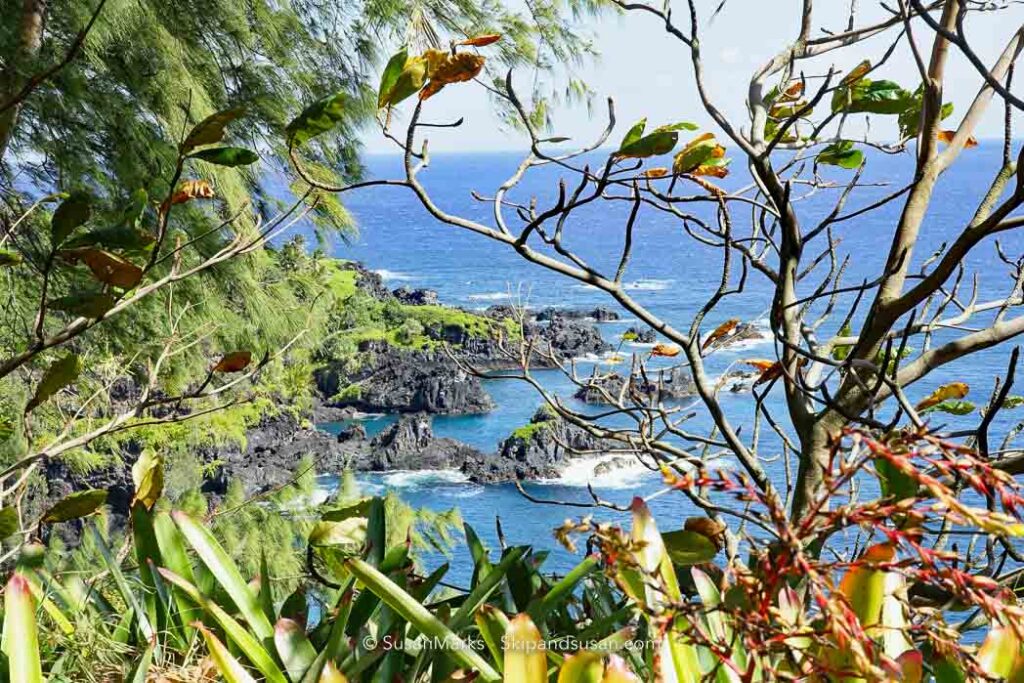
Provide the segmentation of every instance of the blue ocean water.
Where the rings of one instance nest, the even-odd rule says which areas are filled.
[[[335,245],[335,256],[361,261],[381,274],[392,288],[405,284],[437,290],[443,303],[474,309],[511,301],[534,307],[615,305],[604,294],[524,261],[507,247],[432,219],[407,189],[373,188],[345,195],[345,204],[359,222],[359,235],[352,242]],[[721,254],[690,239],[675,217],[647,208],[641,210],[634,237],[634,253],[626,279],[631,294],[661,317],[685,330],[692,315],[719,284]],[[495,517],[500,517],[508,541],[556,549],[551,531],[568,516],[579,517],[589,511],[530,503],[511,486],[478,486],[443,473],[393,473],[363,477],[367,491],[395,489],[411,504],[442,510],[455,506],[485,540],[496,546]],[[999,166],[1000,145],[987,143],[966,152],[941,181],[914,255],[915,268],[958,233],[974,211]],[[437,154],[421,177],[440,208],[492,224],[492,205],[473,200],[472,191],[488,196],[514,171],[521,158],[513,153]],[[434,418],[434,433],[459,439],[488,452],[530,417],[542,401],[535,391],[522,381],[490,380],[485,383],[498,408],[485,415]],[[902,203],[898,202],[837,226],[839,256],[852,256],[843,284],[851,285],[876,276],[886,255]],[[594,203],[579,211],[565,228],[565,244],[594,266],[613,271],[620,252],[628,201]],[[911,400],[919,400],[940,384],[957,379],[972,386],[971,398],[980,405],[987,401],[996,375],[1004,375],[1010,347],[1005,345],[948,365],[908,390]],[[871,153],[862,184],[843,212],[860,208],[896,190],[912,176],[913,156]],[[768,281],[753,271],[742,295],[726,299],[705,323],[704,334],[729,317],[764,322],[771,299]],[[993,239],[981,244],[966,266],[965,283],[976,277],[979,302],[1005,295],[1012,285],[1007,267],[997,259]],[[618,503],[659,490],[659,476],[638,468],[615,472],[592,482],[600,497]],[[529,484],[532,494],[554,500],[589,501],[586,485],[592,467],[575,469],[560,481]],[[527,203],[535,196],[542,207],[553,200],[562,170],[547,166],[528,175],[510,195],[510,200]],[[812,191],[795,186],[805,230],[830,212],[839,190]],[[650,504],[663,528],[677,528],[693,510],[680,494],[657,496]],[[741,358],[774,358],[773,345],[767,343],[715,353],[708,360],[709,374],[719,373]],[[754,401],[751,395],[722,393],[723,406],[735,425],[752,429]],[[399,156],[369,156],[366,160],[370,177],[402,177]],[[572,384],[556,370],[535,372],[549,390],[563,397],[571,396]],[[1000,236],[1005,252],[1016,259],[1024,249],[1024,240],[1016,230]],[[696,404],[689,431],[706,434],[711,423]],[[603,335],[614,343],[631,320],[601,325]],[[991,432],[1000,435],[1022,417],[1006,411]],[[736,210],[733,217],[736,232],[749,232],[750,213]],[[550,560],[552,569],[565,569],[575,560],[559,549]],[[729,188],[746,184],[743,172],[734,168],[734,175],[720,183]],[[766,433],[762,438],[762,452],[776,454],[779,443]],[[781,389],[777,387],[767,404],[778,414],[782,412]],[[780,484],[785,476],[780,459],[766,466]],[[848,180],[851,172],[830,170],[822,174],[840,182]],[[969,426],[969,418],[941,417],[942,424]],[[803,287],[801,294],[810,294],[821,277],[815,274]],[[371,432],[384,426],[390,418],[385,417],[366,423]],[[599,509],[594,516],[614,519],[622,514]],[[937,333],[931,343],[940,343],[956,333]],[[840,320],[851,300],[844,299],[838,307]],[[805,263],[816,255],[819,247],[808,247]],[[826,324],[818,334],[825,337],[836,329]],[[692,208],[711,221],[711,209]]]

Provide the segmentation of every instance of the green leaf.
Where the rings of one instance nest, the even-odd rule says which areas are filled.
[[[146,649],[139,661],[135,669],[130,678],[130,683],[147,683],[150,679],[148,675],[152,660],[155,648],[155,644],[150,644]]]
[[[647,124],[647,118],[645,117],[633,125],[627,132],[620,145],[620,151],[625,148],[637,142],[642,136]]]
[[[852,345],[839,345],[832,348],[831,357],[836,360],[842,361],[847,359],[852,349]],[[845,337],[853,336],[852,325],[848,322],[841,327],[836,336]]]
[[[465,599],[459,609],[450,619],[449,624],[453,631],[460,631],[472,622],[474,612],[485,602],[499,585],[511,568],[525,555],[526,547],[516,547],[508,550],[504,558],[484,576]]]
[[[103,537],[95,523],[90,523],[89,526],[105,564],[117,587],[125,604],[129,606],[137,618],[142,636],[147,642],[155,638],[156,633],[146,613],[143,609],[136,595],[129,586],[118,561],[114,557],[106,541]]]
[[[916,481],[909,475],[900,470],[888,460],[881,458],[875,458],[874,463],[875,471],[879,481],[883,497],[894,497],[897,501],[916,496],[918,487]]]
[[[259,639],[269,639],[273,637],[273,628],[259,605],[258,597],[253,593],[233,562],[209,531],[204,526],[181,511],[174,511],[172,517],[187,541],[233,601]]]
[[[405,67],[408,60],[408,49],[404,47],[392,56],[389,60],[382,75],[378,93],[378,108],[382,108],[388,103],[390,95],[398,81],[401,74]]]
[[[581,650],[566,658],[559,670],[559,681],[578,683],[599,683],[604,679],[604,652]]]
[[[210,630],[199,624],[198,626],[203,636],[212,659],[217,668],[227,683],[256,683],[256,681],[232,655],[227,648]]]
[[[672,124],[666,124],[658,127],[653,131],[654,133],[679,131],[683,130],[690,131],[698,130],[699,126],[698,125],[690,122],[679,122]]]
[[[54,361],[45,372],[37,388],[33,397],[26,406],[25,413],[29,412],[50,398],[62,389],[75,381],[81,372],[81,360],[79,356],[72,353]]]
[[[860,150],[855,149],[852,141],[846,140],[841,140],[826,147],[816,156],[816,164],[822,164],[838,166],[847,169],[856,169],[862,164],[864,156]]]
[[[478,671],[484,681],[499,681],[502,677],[480,655],[457,636],[418,601],[369,564],[359,559],[351,559],[345,562],[346,568],[369,590],[423,634],[436,640],[444,645],[451,658],[470,668]]]
[[[426,82],[427,78],[427,60],[419,55],[407,60],[395,83],[388,93],[383,106],[392,107],[420,91]]]
[[[354,517],[337,522],[331,521],[321,521],[316,523],[310,533],[308,539],[309,544],[315,547],[338,547],[342,550],[348,549],[351,555],[359,555],[366,541],[367,519],[359,517]]]
[[[10,267],[22,263],[23,259],[19,253],[11,250],[0,248],[0,267]]]
[[[226,126],[230,123],[244,114],[244,108],[234,108],[217,112],[200,121],[191,131],[182,145],[182,153],[186,154],[196,147],[220,142],[223,138]]]
[[[42,675],[37,627],[35,616],[35,607],[28,582],[20,572],[14,572],[4,589],[4,612],[3,637],[0,648],[7,657],[10,680],[22,683],[42,683],[44,679]]]
[[[678,140],[678,133],[674,131],[660,131],[644,136],[633,142],[620,148],[615,155],[620,158],[646,158],[670,153],[674,148]]]
[[[70,494],[53,505],[42,517],[43,523],[60,523],[88,516],[94,512],[106,502],[108,494],[106,490],[98,489],[92,489]]]
[[[1010,681],[1019,681],[1024,674],[1024,652],[1022,652],[1022,644],[1013,626],[994,621],[977,654],[977,661],[980,668],[983,672],[994,678]]]
[[[122,223],[93,230],[70,240],[64,245],[66,249],[73,249],[81,247],[89,247],[102,246],[114,251],[144,253],[150,252],[155,242],[155,236],[130,224]]]
[[[833,112],[862,113],[870,113],[886,115],[899,114],[913,106],[914,96],[895,82],[887,80],[873,81],[864,77],[848,86],[837,89],[833,96],[832,105]]]
[[[963,400],[946,400],[934,405],[920,411],[921,414],[937,411],[960,416],[970,414],[976,409],[976,405],[972,402]]]
[[[916,138],[919,132],[921,114],[923,105],[923,86],[919,86],[911,96],[907,108],[899,113],[898,122],[901,138],[905,140]],[[940,112],[940,121],[948,118],[954,112],[954,106],[951,102],[942,104]]]
[[[53,247],[55,248],[62,244],[67,237],[78,227],[83,224],[89,219],[91,211],[91,199],[87,193],[77,191],[70,194],[56,209],[51,220],[51,231]]]
[[[226,146],[226,147],[209,148],[192,153],[189,158],[199,159],[219,166],[234,167],[251,164],[259,160],[259,156],[254,152],[248,149],[237,147]]]
[[[1015,395],[1011,395],[1006,397],[1001,405],[1001,409],[1014,409],[1024,405],[1024,396]]]
[[[315,102],[302,111],[286,128],[286,139],[290,145],[300,146],[314,137],[330,130],[342,120],[344,112],[343,108],[346,97],[345,93],[340,92]]]
[[[284,665],[289,677],[293,681],[299,681],[305,672],[313,663],[316,658],[316,652],[299,623],[291,619],[279,619],[275,626],[274,642],[279,656]]]
[[[19,520],[16,508],[10,506],[0,509],[0,541],[4,540],[19,530]]]
[[[476,612],[474,618],[481,637],[495,662],[503,669],[503,640],[509,625],[509,618],[502,612],[489,604],[483,604]]]
[[[710,538],[695,531],[685,530],[662,533],[662,540],[669,557],[674,564],[688,566],[705,563],[711,561],[717,553],[717,548]]]
[[[578,584],[598,567],[599,559],[597,555],[590,555],[578,564],[548,590],[528,611],[532,618],[539,623],[543,623],[550,612],[562,604],[564,600],[570,597]]]
[[[175,573],[163,568],[157,568],[159,575],[169,583],[179,589],[212,617],[228,637],[257,669],[272,683],[285,683],[287,679],[270,654],[261,644],[261,640],[267,640],[267,638],[255,635],[247,628],[243,626],[215,602],[202,595],[195,586]],[[200,622],[194,622],[199,629],[204,628]]]
[[[87,318],[99,318],[116,305],[117,301],[113,296],[102,292],[85,292],[61,297],[50,301],[47,306],[53,310],[60,311]]]

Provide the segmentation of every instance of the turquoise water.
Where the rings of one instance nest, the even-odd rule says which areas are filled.
[[[360,236],[350,243],[335,245],[336,256],[359,260],[383,275],[389,285],[435,288],[444,303],[476,309],[511,299],[533,307],[614,305],[604,295],[525,262],[508,249],[479,236],[433,221],[407,190],[378,188],[347,195],[346,204],[360,224]],[[720,254],[692,241],[670,217],[652,210],[640,212],[631,269],[626,278],[633,295],[656,313],[683,328],[718,283]],[[367,490],[396,489],[410,504],[440,509],[456,506],[485,539],[495,543],[495,517],[500,517],[508,540],[555,548],[550,531],[568,516],[578,517],[587,511],[529,503],[511,486],[481,486],[459,481],[449,474],[393,473],[363,477]],[[943,179],[914,256],[919,264],[967,221],[999,163],[999,145],[985,143],[965,155]],[[472,199],[471,189],[489,195],[514,169],[519,157],[509,154],[437,155],[422,178],[442,208],[488,222],[491,208]],[[485,385],[498,407],[486,415],[434,417],[434,433],[458,439],[490,452],[513,430],[527,421],[542,401],[527,383],[490,379]],[[566,244],[598,267],[614,269],[622,238],[622,226],[628,206],[608,203],[588,206],[566,229]],[[842,224],[840,253],[854,256],[844,283],[849,284],[874,276],[885,257],[901,204],[895,203],[872,215]],[[950,365],[907,391],[917,401],[939,384],[956,379],[972,385],[971,398],[980,404],[987,400],[995,375],[1004,373],[1010,348],[1005,346]],[[891,184],[867,188],[846,207],[852,210],[893,191],[912,172],[912,157],[906,154],[896,156],[872,155],[863,181]],[[705,324],[704,333],[729,317],[763,321],[771,299],[767,281],[752,272],[745,294],[727,299]],[[636,468],[594,481],[599,496],[620,504],[658,490],[659,476]],[[1003,293],[1011,284],[990,240],[973,257],[967,277],[978,276],[980,302]],[[587,501],[586,472],[576,471],[560,481],[528,485],[533,494],[554,500]],[[551,198],[560,173],[546,168],[520,185],[510,198],[524,202],[536,195],[542,205]],[[651,505],[664,528],[676,528],[692,510],[681,494],[656,497]],[[745,358],[775,356],[770,343],[713,354],[708,363],[708,373],[720,373],[733,362]],[[754,411],[751,394],[725,394],[721,397],[729,418],[749,432]],[[811,226],[830,210],[836,191],[821,191],[799,203],[804,225]],[[401,171],[398,157],[369,156],[369,174],[375,177],[397,177]],[[549,390],[563,397],[571,395],[571,383],[556,371],[535,372]],[[1012,231],[1000,237],[1006,251],[1016,257],[1022,250],[1024,239]],[[687,427],[695,433],[706,433],[710,420],[695,406],[696,414]],[[600,325],[605,338],[614,341],[631,321]],[[552,555],[552,568],[563,569],[574,561],[560,550]],[[1016,416],[1004,412],[992,433],[1001,434]],[[777,388],[767,403],[781,415],[781,390]],[[767,465],[774,478],[784,481],[781,460]],[[383,427],[391,418],[385,417],[366,422],[371,433]],[[761,448],[765,453],[778,452],[768,433]],[[967,425],[966,418],[942,417],[950,426]],[[749,215],[735,215],[737,230],[743,230]],[[722,183],[729,187],[743,183],[743,177],[731,177]],[[601,510],[596,515],[612,519],[622,514]],[[813,291],[817,278],[803,286],[803,294]],[[951,336],[938,334],[933,344]]]

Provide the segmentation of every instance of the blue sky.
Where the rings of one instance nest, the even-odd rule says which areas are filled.
[[[567,135],[580,142],[592,139],[606,124],[605,97],[614,98],[618,123],[612,139],[617,141],[632,122],[647,116],[651,125],[686,120],[705,126],[710,124],[697,99],[687,48],[664,32],[663,26],[651,16],[632,14],[589,20],[582,27],[592,33],[601,56],[579,72],[597,95],[592,113],[584,105],[558,108],[552,135]],[[702,44],[708,88],[715,103],[735,121],[746,122],[744,97],[751,74],[797,34],[801,12],[801,0],[729,0],[721,14],[708,26],[707,19],[720,0],[697,0],[703,22]],[[429,136],[432,150],[471,151],[523,149],[525,142],[521,134],[502,129],[484,90],[474,83],[451,86],[430,101],[425,118],[436,122],[466,117],[460,130],[433,130]],[[1011,35],[1024,21],[1024,6],[1012,5],[1002,12],[972,15],[966,27],[979,54],[988,64],[994,61]],[[947,123],[954,128],[982,83],[981,77],[959,52],[952,53],[947,69],[945,100],[954,102],[955,112]],[[806,72],[825,74],[831,64],[845,70],[866,59],[879,60],[889,43],[885,36],[805,63]],[[904,42],[876,76],[895,80],[912,90],[920,80],[911,54]],[[821,27],[837,32],[844,30],[850,0],[818,0],[814,21],[816,36]],[[1001,137],[1003,111],[994,105],[977,133],[980,138]],[[887,141],[896,136],[895,117],[872,117],[871,138]],[[870,24],[887,13],[875,2],[860,0],[858,25]],[[397,149],[372,129],[364,135],[367,152],[393,151]],[[927,58],[931,36],[927,26],[917,23],[914,30]],[[847,129],[847,135],[862,135],[865,123],[860,118]],[[685,22],[685,2],[674,0],[678,21]],[[408,101],[396,114],[398,124],[411,106]],[[515,74],[524,85],[532,81],[532,73]]]

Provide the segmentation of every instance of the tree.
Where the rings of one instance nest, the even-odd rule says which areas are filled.
[[[596,153],[611,137],[615,122],[611,101],[608,127],[592,145],[566,153],[548,151],[552,140],[532,125],[509,72],[501,93],[519,113],[529,135],[530,149],[514,176],[493,195],[494,225],[447,213],[429,194],[417,177],[429,164],[421,119],[430,106],[426,90],[415,104],[403,138],[406,177],[387,182],[410,189],[437,220],[501,243],[531,262],[601,290],[680,349],[704,405],[714,419],[716,435],[695,440],[729,449],[750,476],[768,492],[777,489],[761,464],[756,442],[739,434],[716,398],[720,387],[706,374],[704,358],[737,327],[732,319],[710,332],[704,326],[730,297],[742,296],[748,276],[766,278],[774,292],[769,321],[779,355],[771,363],[760,363],[759,399],[777,386],[784,393],[788,425],[768,419],[780,432],[782,447],[795,455],[799,469],[790,495],[792,516],[799,520],[819,493],[830,443],[849,425],[891,428],[904,422],[924,426],[923,411],[967,409],[945,401],[963,398],[964,386],[946,386],[937,400],[911,405],[903,391],[948,363],[1012,339],[1024,331],[1024,317],[1009,317],[1021,303],[1019,261],[999,251],[1011,274],[1009,292],[992,302],[963,301],[967,293],[958,272],[988,239],[1022,226],[1015,213],[1024,197],[1012,151],[1012,131],[1007,123],[1004,153],[970,223],[917,274],[912,273],[914,250],[928,206],[943,199],[935,194],[936,181],[975,141],[973,133],[986,109],[1003,104],[1009,112],[1020,105],[1005,84],[1024,45],[1022,31],[1012,32],[997,63],[979,71],[977,96],[954,130],[943,130],[942,122],[954,112],[942,99],[943,71],[950,50],[958,49],[976,61],[963,26],[967,17],[993,8],[969,2],[910,3],[881,21],[858,27],[854,13],[845,32],[812,34],[814,2],[807,0],[796,38],[756,71],[749,82],[749,122],[730,121],[708,96],[703,80],[700,32],[704,18],[691,1],[687,29],[675,24],[675,16],[650,6],[619,4],[629,14],[654,15],[689,54],[704,110],[720,128],[694,136],[671,160],[671,168],[648,165],[676,149],[681,133],[699,128],[685,121],[648,130],[644,120],[631,127],[614,152]],[[640,211],[663,211],[677,219],[690,236],[720,254],[720,284],[688,325],[662,319],[634,299],[623,285],[632,259],[632,237]],[[884,268],[866,284],[847,284],[839,233],[855,218],[897,203],[903,206]],[[579,208],[601,202],[631,206],[617,269],[602,271],[569,249],[564,239]],[[891,35],[892,46],[909,41],[918,60],[921,83],[903,86],[878,77],[894,49],[876,64],[868,58],[845,75],[814,58],[859,50],[867,36]],[[856,209],[847,209],[861,190],[868,149],[894,154],[912,150],[917,161],[914,176],[889,195]],[[527,172],[552,164],[565,175],[550,206],[517,204],[507,197]],[[636,448],[640,435],[654,436],[657,423],[671,429],[660,406],[615,400],[617,407],[634,413],[640,430],[618,435],[593,427]],[[853,139],[847,131],[855,114],[896,118],[901,136],[897,143]],[[833,212],[811,226],[793,193],[800,186],[838,193]],[[714,184],[732,169],[718,134],[744,159],[753,182],[732,192]],[[963,335],[925,351],[912,352],[906,345],[941,328],[963,329]],[[994,400],[972,437],[989,456],[986,430],[1003,403]],[[818,172],[827,165],[853,171],[840,184]],[[686,209],[690,204],[711,206],[713,219]],[[656,438],[640,450],[674,452]],[[965,326],[994,311],[998,314],[975,331]],[[741,223],[736,208],[754,210],[748,225]],[[932,48],[929,63],[922,58],[925,31]],[[828,322],[832,333],[820,340],[817,333]],[[589,422],[558,405],[571,419]]]
[[[89,455],[90,443],[116,451],[122,432],[195,420],[229,408],[293,402],[282,362],[305,367],[331,303],[328,286],[305,287],[306,272],[291,268],[268,247],[289,228],[311,222],[321,236],[349,231],[353,225],[338,198],[298,179],[287,202],[276,184],[287,159],[287,140],[298,134],[317,138],[306,145],[307,173],[320,180],[359,188],[357,131],[376,111],[366,77],[383,43],[407,41],[429,45],[480,27],[506,30],[511,38],[500,59],[506,63],[540,65],[548,51],[581,49],[582,39],[559,28],[554,14],[535,22],[493,3],[401,3],[147,2],[10,0],[0,4],[5,17],[18,18],[0,28],[0,273],[6,282],[0,336],[0,453],[1,509],[19,500],[49,460]],[[34,532],[39,517],[19,511],[20,540]],[[323,101],[308,103],[308,92],[332,92]]]

